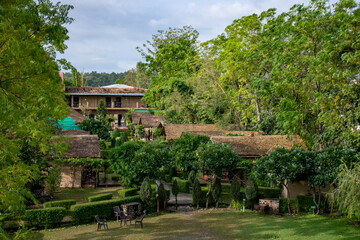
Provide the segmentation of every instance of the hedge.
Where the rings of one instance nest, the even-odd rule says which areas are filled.
[[[201,192],[199,202],[199,206],[202,207],[206,207],[206,195],[208,191],[208,188],[206,187],[201,187]],[[209,207],[215,204],[215,202],[213,198],[211,193],[210,192],[209,201]],[[195,203],[194,198],[193,200],[192,205],[196,206],[196,201]]]
[[[230,193],[231,184],[229,183],[223,183],[221,184],[222,188],[222,192]]]
[[[279,188],[263,187],[258,187],[258,197],[259,199],[270,198],[279,198],[279,197],[281,193],[281,189]]]
[[[129,188],[127,189],[123,189],[118,191],[118,195],[120,199],[127,197],[138,195],[137,194],[138,191],[137,188]]]
[[[99,214],[100,218],[110,219],[114,217],[113,207],[132,202],[141,202],[140,196],[132,196],[121,199],[119,199],[100,201],[74,205],[70,206],[73,222],[75,224],[80,224],[89,223],[94,221],[94,216]]]
[[[312,210],[311,207],[312,206],[316,206],[313,200],[313,196],[311,195],[303,196],[299,195],[296,197],[297,205],[298,209],[296,210],[299,212],[313,212],[313,208]],[[320,213],[323,213],[325,208],[325,200],[322,196],[320,204]],[[316,211],[316,209],[314,209],[315,213]],[[316,200],[318,200],[317,198]]]
[[[189,190],[190,184],[188,180],[184,180],[179,178],[180,177],[174,177],[173,180],[177,180],[177,181],[179,188],[179,192],[185,193],[189,193]]]
[[[288,213],[288,205],[287,207],[288,202],[288,198],[279,198],[279,212],[282,213]],[[291,198],[290,201],[290,206],[291,212],[294,212],[298,210],[296,198]]]
[[[76,204],[76,200],[72,199],[68,199],[70,200],[53,201],[46,202],[43,204],[43,208],[48,208],[59,207],[63,207],[67,209],[70,209],[71,205],[75,205]]]
[[[90,202],[95,202],[99,201],[108,200],[112,199],[113,194],[111,193],[103,193],[105,194],[100,194],[88,197],[87,196],[87,201]]]
[[[36,209],[30,210],[26,210],[25,217],[30,227],[38,227],[36,226],[43,227],[55,227],[60,224],[60,223],[67,213],[67,210],[63,207],[54,207],[52,208]]]

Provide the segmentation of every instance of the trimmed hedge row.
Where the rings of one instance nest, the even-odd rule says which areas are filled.
[[[90,204],[90,202],[95,202],[99,201],[108,200],[112,199],[113,194],[111,193],[103,193],[105,194],[100,194],[88,197],[87,196],[87,200]]]
[[[60,223],[67,213],[67,210],[63,207],[52,207],[54,208],[34,209],[30,210],[26,210],[25,217],[30,227],[55,227],[60,224]]]
[[[189,193],[189,190],[190,184],[188,180],[184,180],[179,178],[180,177],[174,177],[173,180],[177,180],[178,185],[179,189],[179,192],[188,193]]]
[[[137,194],[138,191],[137,188],[130,188],[128,189],[123,189],[118,191],[118,195],[120,199],[127,197],[138,195]]]
[[[94,216],[98,214],[101,218],[110,219],[114,217],[113,208],[114,206],[118,206],[126,203],[135,202],[141,202],[140,196],[131,196],[133,197],[128,197],[121,199],[108,200],[81,204],[73,205],[70,207],[73,221],[74,224],[81,224],[88,223],[94,221]]]
[[[268,198],[279,198],[279,197],[281,193],[281,189],[279,188],[263,187],[258,187],[258,197],[259,199]]]
[[[311,206],[315,206],[315,202],[314,204],[312,195],[304,196],[299,195],[295,198],[290,199],[290,203],[291,211],[293,212],[295,211],[299,213],[300,212],[304,212],[304,213],[308,212],[312,212]],[[288,213],[287,204],[287,198],[280,198],[280,202],[279,211],[283,213]],[[324,198],[322,198],[320,204],[320,213],[323,213],[326,207]],[[313,210],[316,211],[316,209]]]
[[[70,199],[68,200],[52,201],[46,202],[43,204],[43,208],[48,208],[59,207],[63,207],[67,209],[70,209],[71,205],[75,205],[76,204],[76,200],[72,199]]]

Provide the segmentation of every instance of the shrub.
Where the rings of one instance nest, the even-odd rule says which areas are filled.
[[[179,192],[188,193],[189,193],[189,188],[190,184],[189,181],[180,179],[179,177],[175,177],[174,180],[176,180],[178,184],[179,188]]]
[[[197,207],[197,209],[200,201],[201,195],[201,187],[198,179],[195,179],[193,184],[192,187],[192,194],[193,204],[198,206]]]
[[[120,178],[119,176],[112,176],[111,178],[113,182],[118,182]]]
[[[208,187],[201,187],[201,191],[199,199],[199,206],[201,207],[205,207],[206,205],[206,195],[208,191]],[[211,206],[215,204],[215,202],[213,198],[211,193],[210,192],[209,201],[209,206]],[[196,207],[196,202],[194,201],[194,197],[193,200],[192,205],[195,205]]]
[[[169,183],[172,182],[172,177],[168,174],[166,174],[165,177],[165,182]]]
[[[60,169],[56,167],[53,167],[49,170],[48,175],[45,180],[46,185],[47,189],[47,193],[52,196],[55,192],[60,186],[61,180]]]
[[[260,199],[267,198],[279,198],[279,197],[281,193],[281,189],[279,188],[263,187],[258,187],[258,194]]]
[[[56,227],[62,220],[66,215],[67,214],[67,210],[63,207],[55,207],[53,208],[36,209],[30,210],[26,210],[25,217],[27,219],[28,223],[31,227],[38,227],[36,226],[45,227]]]
[[[80,224],[89,223],[94,221],[94,216],[98,214],[100,218],[110,219],[114,217],[113,208],[114,206],[118,206],[126,203],[135,202],[141,202],[140,196],[131,196],[133,197],[128,197],[121,199],[108,200],[96,202],[92,202],[88,203],[72,205],[70,209],[72,214],[73,224]]]
[[[296,210],[299,212],[312,212],[311,206],[315,206],[315,204],[313,200],[313,196],[311,195],[303,196],[299,195],[296,197],[297,205],[298,209]],[[325,201],[323,197],[321,198],[320,207],[320,213],[323,213],[325,208]]]
[[[222,191],[225,192],[230,193],[231,192],[230,188],[231,190],[231,184],[229,183],[221,183]]]
[[[127,197],[133,196],[137,195],[137,188],[130,188],[126,189],[118,190],[118,195],[120,199]]]
[[[105,194],[100,194],[88,197],[87,200],[89,202],[95,202],[99,201],[108,200],[112,199],[112,195],[113,197],[112,193],[103,193]]]
[[[71,205],[75,205],[76,204],[76,200],[72,199],[67,200],[55,201],[45,202],[43,205],[44,208],[62,207],[67,208],[65,209],[70,209]]]
[[[235,208],[237,209],[237,204],[240,194],[240,189],[241,191],[240,185],[241,187],[240,181],[234,178],[230,186],[230,192],[233,200],[236,204]]]
[[[150,200],[152,196],[153,190],[152,192],[152,187],[148,178],[146,177],[143,181],[140,188],[140,197],[145,204],[148,205]]]
[[[288,198],[279,198],[279,212],[282,213],[288,213]],[[296,198],[291,198],[290,201],[290,208],[292,212],[296,212],[298,209]]]

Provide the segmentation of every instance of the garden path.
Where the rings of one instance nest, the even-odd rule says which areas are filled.
[[[186,193],[179,193],[177,197],[178,202],[177,200],[178,205],[191,205],[192,203],[192,194]],[[171,192],[171,190],[172,186],[164,181],[162,179],[161,182],[163,183],[164,187],[166,190],[170,190],[170,199],[167,204],[170,205],[175,205],[175,197]],[[160,183],[160,180],[155,180],[156,184],[159,185]]]

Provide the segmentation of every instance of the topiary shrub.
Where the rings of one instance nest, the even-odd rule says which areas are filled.
[[[76,204],[76,200],[72,199],[67,200],[55,201],[45,202],[43,205],[44,208],[62,207],[67,208],[65,209],[70,209],[71,205],[75,205]]]
[[[178,177],[174,177],[173,179],[177,181],[179,188],[179,192],[188,193],[189,193],[189,188],[190,184],[189,181],[181,179]]]
[[[117,190],[119,191],[117,192],[120,199],[127,197],[133,196],[137,195],[137,188],[130,188],[126,189]]]
[[[240,190],[241,185],[240,181],[234,178],[232,182],[230,187],[230,191],[233,201],[234,201],[236,210],[237,210],[237,204],[240,196],[240,192],[241,188]]]
[[[131,196],[133,197],[128,197],[121,199],[108,200],[96,202],[92,202],[88,203],[72,205],[70,209],[72,214],[73,224],[80,224],[89,223],[94,221],[94,216],[98,214],[100,218],[110,219],[114,218],[114,214],[113,209],[114,206],[119,206],[126,203],[135,202],[141,202],[140,196]]]
[[[192,186],[192,192],[193,204],[197,206],[197,210],[199,207],[201,195],[201,187],[198,179],[196,177]]]
[[[222,190],[221,182],[220,178],[217,177],[213,186],[212,189],[211,194],[212,192],[212,196],[216,203],[216,208],[218,208],[219,202],[219,198],[221,194]]]
[[[148,205],[150,204],[150,200],[152,196],[152,187],[148,178],[147,176],[143,181],[140,188],[140,196],[141,200],[146,204],[144,205]]]
[[[25,214],[25,218],[27,221],[29,226],[32,227],[43,227],[47,228],[51,227],[52,228],[58,226],[67,213],[67,210],[63,207],[52,207],[54,208],[34,209],[30,210],[26,210]]]
[[[87,201],[90,202],[95,202],[99,201],[108,200],[112,199],[113,194],[111,193],[103,193],[105,194],[100,194],[88,197],[87,196]]]
[[[208,187],[201,187],[201,191],[199,201],[199,206],[201,207],[205,207],[206,205],[206,195],[208,191]],[[215,204],[215,202],[212,196],[212,194],[210,194],[209,197],[209,206],[214,206]],[[196,206],[198,204],[194,201],[194,197],[193,200],[192,205]]]
[[[175,179],[172,185],[172,190],[171,188],[172,193],[175,197],[175,207],[177,211],[177,196],[179,192],[179,189],[178,184],[176,179]]]

